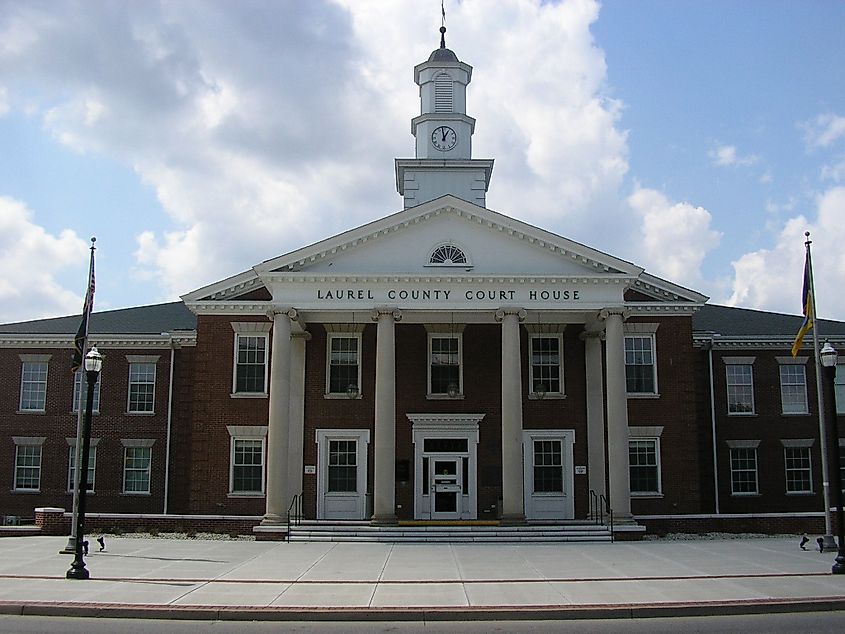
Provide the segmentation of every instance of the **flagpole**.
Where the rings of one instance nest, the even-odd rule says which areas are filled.
[[[77,523],[79,508],[79,489],[81,457],[83,440],[83,413],[87,404],[87,391],[82,380],[80,380],[79,400],[77,414],[77,430],[74,451],[74,473],[71,530],[66,546],[59,553],[64,554],[74,554],[76,550],[77,528]],[[80,327],[84,334],[81,344],[81,358],[84,358],[87,349],[88,331],[88,322],[93,303],[92,290],[92,282],[94,275],[94,257],[96,237],[91,238],[88,284],[85,301],[83,308],[83,323]],[[76,372],[82,371],[78,369],[74,373],[74,386]],[[75,347],[80,343],[75,339]]]
[[[807,264],[808,265],[811,300],[810,305],[812,325],[813,342],[818,408],[822,478],[823,488],[824,514],[825,519],[824,550],[837,548],[832,532],[831,496],[827,465],[828,461],[828,449],[823,392],[822,387],[822,378],[818,332],[818,327],[814,281],[812,262],[810,233],[808,230],[805,234],[806,239],[805,243]]]

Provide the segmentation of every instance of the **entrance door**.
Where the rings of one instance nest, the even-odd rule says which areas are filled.
[[[525,514],[527,519],[543,520],[574,519],[573,458],[574,430],[538,430],[524,432],[523,449]]]
[[[367,514],[366,501],[366,484],[367,480],[366,465],[369,431],[335,430],[317,430],[318,456],[318,478],[319,484],[317,504],[317,519],[334,519],[355,520],[366,519]]]
[[[452,520],[461,519],[463,494],[463,463],[466,458],[450,456],[436,456],[429,456],[430,473],[429,478],[431,502],[432,506],[431,519]]]

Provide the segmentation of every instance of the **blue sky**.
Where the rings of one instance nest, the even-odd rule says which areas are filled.
[[[438,45],[439,1],[314,0],[137,2],[0,1],[0,322],[79,312],[84,291],[88,237],[98,236],[97,310],[165,301],[295,248],[398,210],[391,161],[414,153],[408,122],[420,109],[411,69]],[[497,160],[487,202],[491,208],[640,264],[652,273],[710,295],[713,302],[795,313],[799,308],[804,231],[812,231],[819,311],[825,317],[845,319],[845,225],[845,90],[843,86],[845,2],[748,0],[628,1],[446,0],[448,46],[474,68],[467,109],[477,120],[473,154]]]

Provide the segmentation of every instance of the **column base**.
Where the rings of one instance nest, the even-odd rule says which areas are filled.
[[[526,519],[524,514],[504,514],[500,519],[500,526],[517,526],[526,524]]]
[[[277,514],[271,513],[266,513],[259,524],[265,526],[270,526],[281,525],[286,524],[286,520]]]
[[[377,526],[394,526],[398,524],[398,517],[394,514],[390,514],[388,515],[373,515],[371,519],[371,524]]]
[[[833,535],[824,535],[822,544],[825,551],[834,551],[839,550],[835,539]]]

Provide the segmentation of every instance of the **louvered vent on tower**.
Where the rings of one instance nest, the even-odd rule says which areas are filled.
[[[453,108],[453,82],[451,77],[446,73],[441,73],[435,79],[435,112],[452,112]]]

